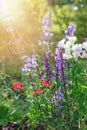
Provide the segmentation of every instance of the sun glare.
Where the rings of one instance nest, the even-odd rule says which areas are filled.
[[[13,16],[17,14],[17,12],[20,8],[20,5],[18,0],[0,0],[0,11],[3,16],[12,15],[13,15]]]

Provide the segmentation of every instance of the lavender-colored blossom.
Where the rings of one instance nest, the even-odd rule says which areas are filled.
[[[54,42],[51,42],[48,44],[53,45],[54,45]]]
[[[31,62],[31,58],[30,57],[26,57],[25,60],[26,63],[30,63]]]
[[[51,81],[51,70],[48,57],[44,51],[44,67],[45,71],[46,79],[48,82]]]
[[[83,39],[85,40],[86,43],[87,41],[87,37]]]
[[[46,17],[43,17],[43,22],[44,26],[42,27],[47,28],[53,29],[51,28],[53,28],[52,25],[52,21],[51,23],[52,18],[52,14],[51,13],[49,17],[44,16]]]
[[[39,41],[39,45],[43,45],[43,44],[48,46],[49,45],[53,45],[53,41],[51,44],[50,41],[50,40],[53,35],[53,33],[49,31],[52,29],[53,29],[52,24],[52,15],[51,13],[49,17],[44,16],[46,17],[43,18],[43,31],[44,35],[41,39],[41,41]]]
[[[61,91],[61,88],[60,88],[54,93],[56,94],[55,97],[52,98],[53,103],[54,103],[58,102],[60,106],[60,104],[61,102],[64,97],[64,95]]]
[[[62,110],[63,106],[64,105],[59,104],[59,110]]]
[[[23,56],[22,58],[25,62],[24,67],[22,69],[23,72],[29,72],[31,70],[35,69],[37,65],[37,58],[34,56],[31,58],[27,56]]]
[[[74,35],[74,33],[76,29],[76,26],[77,25],[73,24],[68,26],[68,30],[65,31],[65,34],[68,36],[73,37]]]

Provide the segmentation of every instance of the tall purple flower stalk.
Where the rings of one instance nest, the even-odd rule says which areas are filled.
[[[58,81],[59,76],[59,72],[56,59],[54,56],[52,56],[54,65],[54,72],[55,70],[54,75],[54,80]]]
[[[60,48],[56,48],[57,60],[58,60],[57,63],[58,69],[60,73],[62,81],[63,81],[63,86],[66,86],[65,76],[64,71],[64,64],[62,50]]]
[[[66,86],[65,76],[64,71],[64,64],[62,51],[63,50],[59,49],[59,59],[61,72],[61,77],[63,82],[63,86]]]
[[[44,53],[44,66],[46,78],[47,82],[51,81],[51,69],[48,56],[47,56],[45,52]]]

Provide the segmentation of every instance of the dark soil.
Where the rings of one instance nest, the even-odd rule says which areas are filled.
[[[10,123],[6,126],[5,127],[1,126],[0,125],[0,130],[31,130],[31,126],[27,126],[26,124],[26,126],[22,126],[22,129],[17,123],[13,122],[15,123]],[[38,126],[33,130],[45,130],[43,126],[42,125],[40,125]]]

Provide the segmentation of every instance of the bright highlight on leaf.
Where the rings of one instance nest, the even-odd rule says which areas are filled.
[[[83,88],[87,89],[87,86],[80,86]]]

